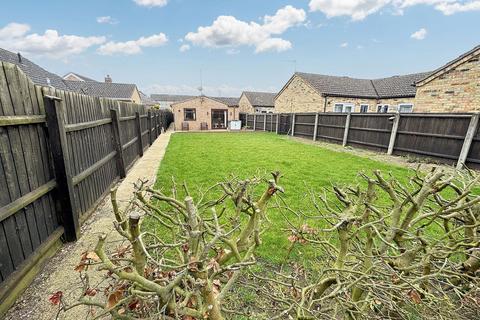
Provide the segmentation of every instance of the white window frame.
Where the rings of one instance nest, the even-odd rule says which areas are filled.
[[[390,105],[388,104],[377,104],[377,113],[388,113],[390,108]],[[387,107],[387,112],[383,112],[382,109],[386,107]],[[381,107],[381,109],[379,112],[378,108]]]
[[[365,106],[367,107],[365,113],[368,113],[369,111],[369,104],[360,104],[360,112],[362,112],[362,107]]]
[[[400,103],[402,104],[398,104],[398,112],[401,113],[413,113],[414,104],[412,103]],[[401,109],[402,106],[409,106],[411,108],[410,111],[402,112]]]
[[[355,104],[351,103],[347,103],[339,102],[338,103],[334,103],[333,108],[333,112],[337,112],[336,109],[337,106],[342,105],[342,111],[339,111],[342,113],[347,113],[346,111],[346,107],[351,107],[351,113],[355,112]]]

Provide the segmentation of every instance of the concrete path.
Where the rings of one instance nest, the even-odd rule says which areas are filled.
[[[6,319],[16,320],[21,319],[49,320],[56,319],[58,308],[50,303],[48,299],[51,294],[58,291],[64,292],[67,301],[73,302],[80,294],[78,288],[80,284],[79,273],[73,270],[79,263],[81,254],[86,251],[93,251],[100,234],[106,233],[108,242],[116,242],[120,240],[120,236],[115,231],[113,225],[113,213],[109,195],[107,196],[97,209],[82,227],[82,236],[77,242],[64,245],[60,251],[47,263],[42,273],[38,275],[33,283],[22,295],[6,315]],[[133,184],[140,179],[148,179],[150,184],[154,183],[157,171],[173,131],[168,130],[161,135],[136,163],[118,187],[117,198],[121,207],[125,205],[131,199],[133,191]],[[68,312],[59,314],[58,319],[68,319],[77,320],[84,319],[87,311],[85,307],[78,307]],[[96,278],[90,277],[90,284],[102,278]]]

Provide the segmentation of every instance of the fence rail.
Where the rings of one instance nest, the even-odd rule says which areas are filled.
[[[71,241],[77,239],[80,226],[114,183],[125,176],[126,172],[160,134],[162,128],[167,128],[173,117],[170,112],[148,109],[142,105],[83,95],[34,85],[19,68],[14,65],[0,62],[0,303],[0,317],[29,283],[39,269],[39,265],[61,245],[60,239]]]
[[[456,164],[459,168],[465,165],[471,167],[480,167],[480,130],[478,113],[470,114],[432,113],[425,114],[413,113],[407,114],[359,113],[291,113],[287,114],[240,114],[244,126],[255,131],[267,131],[292,136],[337,143],[384,152],[388,154],[407,155],[432,158],[438,161],[450,164]]]

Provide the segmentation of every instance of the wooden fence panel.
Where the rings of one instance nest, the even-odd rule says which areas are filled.
[[[248,114],[246,117],[246,126],[249,128],[253,129],[254,123],[254,115],[252,114]]]
[[[55,206],[50,193],[53,188],[53,176],[49,161],[46,139],[45,125],[44,121],[36,123],[0,126],[0,275],[0,282],[6,280],[11,273],[21,267],[24,262],[58,226],[55,211]],[[40,106],[35,87],[22,72],[12,65],[0,63],[0,117],[5,116],[17,117],[22,116],[40,116],[43,110]]]
[[[123,145],[124,150],[125,164],[128,170],[133,164],[139,156],[138,151],[138,138],[136,129],[135,118],[135,109],[133,104],[125,102],[119,102],[120,123],[121,129],[120,127],[121,138]]]
[[[291,130],[292,119],[292,115],[290,114],[279,114],[279,123],[278,134],[289,134]]]
[[[308,138],[313,138],[315,122],[315,118],[316,114],[311,113],[307,114],[300,114],[302,113],[296,114],[295,122],[294,135],[295,136],[296,136]]]
[[[473,139],[467,159],[466,165],[472,167],[476,168],[480,167],[480,124],[477,128],[476,134]]]
[[[240,113],[239,114],[239,119],[241,122],[241,126],[242,128],[246,126],[247,124],[247,114],[242,112]]]
[[[389,142],[393,123],[393,119],[390,119],[395,115],[387,114],[361,113],[352,113],[351,115],[347,141],[348,145],[357,146],[377,150],[384,150],[388,149]]]
[[[401,114],[394,151],[395,154],[411,154],[438,159],[450,163],[457,162],[470,121],[471,115],[449,114]]]
[[[322,140],[339,143],[343,142],[343,137],[345,129],[346,114],[330,113],[323,113],[318,116],[317,140]]]
[[[264,123],[266,116],[265,114],[256,114],[255,117],[256,117],[255,124],[255,130],[258,131],[263,131],[264,129]]]
[[[167,128],[174,118],[170,112],[153,110],[152,129],[149,133],[148,111],[145,106],[35,86],[16,65],[0,62],[0,285],[0,317],[29,284],[25,277],[33,268],[55,252],[61,244],[60,238],[63,234],[66,239],[74,240],[76,236],[70,225],[80,225],[122,174],[119,164],[125,162],[131,168],[141,150],[148,148],[160,132],[160,128]],[[123,148],[118,143],[118,139],[114,139],[114,134],[111,109],[118,110],[121,118],[119,134]],[[141,134],[143,144],[140,150],[135,117],[136,112],[140,113]],[[71,189],[70,197],[61,197],[58,185],[65,184]],[[48,108],[52,113],[45,114],[45,98],[48,103]],[[58,176],[62,162],[64,166],[64,175]],[[116,150],[124,150],[124,156],[119,160],[120,153]],[[47,118],[50,125],[50,133],[46,125]],[[72,210],[62,210],[67,204]],[[53,159],[58,163],[54,171]],[[56,104],[50,104],[54,99]]]

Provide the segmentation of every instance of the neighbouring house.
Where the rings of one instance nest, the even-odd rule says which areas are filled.
[[[65,80],[74,81],[91,81],[95,82],[97,81],[90,78],[84,76],[76,73],[71,72],[63,76],[64,81]]]
[[[417,92],[415,100],[416,107],[418,112],[465,112],[480,111],[480,45],[476,47],[434,71],[426,77],[416,82]]]
[[[182,95],[162,94],[151,94],[151,99],[152,99],[158,103],[161,108],[171,108],[171,105],[175,103],[191,99],[196,97],[197,96],[189,95]]]
[[[476,47],[434,71],[376,79],[362,79],[297,72],[293,75],[275,98],[275,112],[280,113],[303,112],[462,112],[480,111],[480,45]]]
[[[174,117],[174,125],[176,131],[199,130],[226,129],[230,121],[239,119],[238,110],[238,98],[218,97],[198,96],[182,101],[174,103],[171,106]]]
[[[274,100],[277,93],[261,92],[252,92],[246,91],[242,93],[239,102],[239,111],[246,113],[274,113]]]
[[[121,83],[115,83],[109,75],[106,76],[104,82],[100,82],[71,72],[63,77],[63,81],[71,91],[97,97],[103,97],[126,102],[131,102],[141,104],[142,102],[140,92],[135,84]]]
[[[42,86],[50,86],[59,89],[64,90],[68,90],[68,88],[61,77],[42,68],[36,64],[24,57],[19,53],[14,53],[4,49],[0,48],[0,61],[15,64],[31,79],[34,84]]]
[[[20,53],[14,53],[4,49],[0,48],[0,61],[11,63],[16,65],[31,79],[33,83],[42,86],[48,86],[67,91],[71,91],[93,96],[104,97],[127,102],[142,103],[139,91],[135,84],[113,83],[111,77],[107,76],[104,82],[99,82],[75,73],[71,72],[64,76],[63,78],[42,68],[21,55]]]
[[[424,78],[431,73],[421,73],[370,80],[371,79],[363,79],[296,72],[278,94],[275,99],[275,113],[305,112],[415,112],[415,97],[416,91],[415,82]]]
[[[141,103],[146,106],[157,107],[160,105],[155,101],[152,99],[147,95],[141,91],[139,91],[140,99],[141,99]]]

